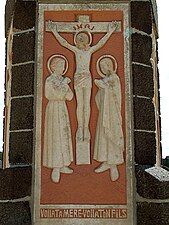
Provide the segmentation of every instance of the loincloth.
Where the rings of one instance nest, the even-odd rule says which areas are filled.
[[[91,73],[87,73],[83,72],[84,73],[75,73],[74,78],[74,87],[75,89],[82,88],[91,88],[92,86],[92,84]]]

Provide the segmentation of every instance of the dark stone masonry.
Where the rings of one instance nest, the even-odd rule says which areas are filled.
[[[13,19],[12,75],[11,88],[11,113],[9,117],[9,159],[10,167],[5,169],[0,169],[0,225],[33,225],[31,221],[32,216],[31,213],[32,181],[34,180],[32,176],[34,150],[35,132],[35,125],[34,95],[36,92],[34,84],[36,79],[36,27],[36,18],[39,1],[33,0],[7,0],[5,16],[6,20],[5,27],[7,40]],[[156,27],[157,16],[155,1],[148,0],[146,1],[140,0],[134,1],[125,1],[130,3],[130,12],[131,22],[130,26],[131,36],[131,59],[130,66],[132,70],[132,88],[133,94],[131,98],[133,109],[133,134],[134,152],[135,174],[135,190],[137,210],[137,225],[169,225],[169,194],[169,181],[160,179],[146,172],[146,169],[154,167],[157,162],[157,141],[156,133],[157,131],[154,101],[154,94],[159,90],[155,90],[153,68],[151,61],[152,53],[152,37],[153,27]],[[157,111],[161,114],[158,107]],[[52,3],[58,3],[53,0]],[[104,2],[99,0],[97,2]]]

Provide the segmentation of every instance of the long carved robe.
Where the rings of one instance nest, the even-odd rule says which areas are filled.
[[[69,117],[67,107],[65,101],[73,99],[73,94],[68,84],[63,84],[63,77],[58,77],[52,74],[51,76],[46,79],[45,86],[45,97],[49,100],[46,107],[45,118],[44,144],[43,159],[43,165],[49,168],[59,167],[60,168],[64,166],[69,166],[73,160],[72,143],[70,125]]]
[[[94,152],[94,159],[100,162],[106,162],[109,164],[116,164],[114,165],[122,164],[124,161],[123,155],[124,147],[124,140],[122,128],[121,105],[121,86],[120,81],[118,76],[115,73],[111,75],[111,82],[105,84],[103,80],[98,81],[100,82],[95,82],[99,89],[96,95],[96,102],[99,112],[97,124]]]

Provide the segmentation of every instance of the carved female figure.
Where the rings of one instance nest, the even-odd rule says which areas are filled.
[[[114,57],[110,55],[104,55],[99,58],[97,62],[97,70],[99,74],[104,79],[95,79],[95,84],[99,89],[96,95],[96,102],[99,112],[96,134],[94,152],[94,159],[102,163],[95,169],[96,174],[97,173],[103,172],[110,169],[110,176],[112,181],[119,179],[119,174],[118,170],[117,165],[122,164],[124,161],[123,155],[124,147],[124,140],[122,127],[121,104],[121,87],[120,80],[116,72],[117,70],[117,63]]]
[[[67,72],[68,66],[68,61],[64,56],[60,55],[53,55],[48,61],[48,69],[51,74],[47,78],[45,82],[45,96],[48,100],[45,113],[45,123],[44,142],[43,161],[43,165],[49,168],[53,168],[51,176],[52,181],[57,183],[60,179],[60,173],[73,173],[73,170],[69,166],[73,160],[72,143],[70,125],[69,117],[65,101],[67,100],[71,101],[73,97],[73,93],[70,88],[68,84],[72,81],[67,77],[62,76]]]

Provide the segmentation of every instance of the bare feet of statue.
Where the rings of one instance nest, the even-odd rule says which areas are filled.
[[[82,127],[79,127],[76,133],[76,140],[79,141],[83,141],[83,131]]]
[[[90,141],[90,132],[88,128],[84,128],[84,141]]]
[[[116,165],[111,165],[110,168],[110,176],[112,181],[116,181],[119,177],[119,174],[118,169]]]
[[[73,173],[73,169],[72,169],[67,166],[65,166],[61,168],[60,171],[61,173],[72,174]]]
[[[53,168],[51,176],[51,178],[54,183],[58,183],[60,180],[60,168]]]
[[[105,162],[101,163],[94,171],[97,173],[100,173],[105,171],[109,169],[110,169],[110,165]]]

